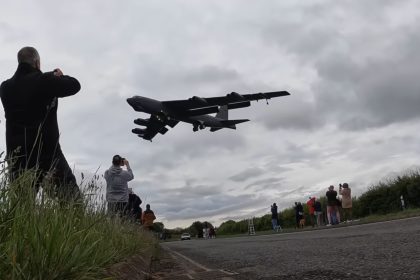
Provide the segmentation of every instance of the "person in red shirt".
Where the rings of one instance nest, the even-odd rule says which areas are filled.
[[[314,209],[315,203],[315,197],[309,197],[309,200],[307,201],[308,211],[309,209],[310,222],[312,226],[313,228],[315,224],[315,218],[316,220],[315,213],[315,207]]]
[[[153,222],[156,218],[154,212],[150,209],[150,205],[148,203],[146,206],[146,210],[143,212],[142,217],[142,223],[144,227],[145,228],[149,230],[153,230]]]

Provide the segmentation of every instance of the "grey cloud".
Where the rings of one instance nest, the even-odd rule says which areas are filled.
[[[317,110],[316,105],[312,102],[306,101],[301,98],[298,93],[292,92],[290,96],[272,102],[278,102],[281,104],[276,105],[276,110],[269,108],[260,112],[256,118],[256,121],[264,124],[270,130],[281,128],[286,129],[298,129],[309,130],[318,129],[324,125],[323,113]]]
[[[267,178],[265,179],[257,180],[249,184],[244,188],[245,190],[254,187],[261,187],[261,189],[267,189],[275,187],[277,188],[279,185],[284,179],[285,178]]]
[[[216,194],[207,199],[203,199],[179,200],[183,203],[177,206],[168,211],[166,210],[166,206],[162,204],[162,207],[165,212],[165,219],[171,220],[172,219],[192,219],[203,220],[204,217],[216,216],[227,212],[236,211],[240,211],[240,209],[248,207],[255,199],[255,195],[243,195],[235,196],[223,194]]]
[[[262,168],[255,167],[253,168],[249,168],[237,174],[230,177],[229,178],[230,180],[238,182],[243,182],[251,178],[257,177],[263,174],[264,174],[264,170],[260,169]]]

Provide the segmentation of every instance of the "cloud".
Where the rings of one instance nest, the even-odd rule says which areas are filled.
[[[257,177],[262,174],[263,174],[263,170],[259,168],[248,168],[248,169],[241,172],[237,174],[230,177],[228,178],[231,180],[238,182],[243,182],[251,178]]]

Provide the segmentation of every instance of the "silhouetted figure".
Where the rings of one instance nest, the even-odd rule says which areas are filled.
[[[271,215],[272,225],[273,231],[274,231],[278,232],[281,228],[279,224],[278,213],[278,208],[276,204],[277,203],[273,203],[273,205],[271,205]]]
[[[15,179],[26,169],[34,169],[37,173],[36,192],[48,171],[53,182],[55,194],[62,200],[79,199],[80,194],[75,177],[62,152],[59,140],[59,131],[57,117],[58,99],[76,94],[80,89],[80,84],[75,78],[65,75],[58,68],[53,71],[42,73],[41,68],[40,57],[36,49],[32,47],[24,47],[17,53],[18,67],[13,77],[3,82],[0,87],[0,94],[5,112],[6,124],[6,141],[7,157],[10,170],[11,180]]]
[[[145,229],[152,230],[153,230],[153,222],[156,218],[154,212],[150,209],[150,205],[148,203],[146,206],[146,210],[143,212],[142,217],[142,223]]]
[[[314,212],[316,219],[316,223],[318,227],[322,225],[322,219],[321,221],[322,213],[322,207],[321,203],[317,198],[315,201],[314,208]]]
[[[214,227],[211,227],[209,231],[209,236],[211,239],[216,238],[216,233]]]
[[[142,210],[140,206],[142,202],[142,201],[139,196],[138,196],[134,193],[133,192],[131,188],[129,188],[129,193],[128,204],[127,208],[128,212],[127,214],[134,222],[138,222],[141,223],[141,218]]]
[[[112,166],[107,170],[106,170],[104,175],[106,182],[107,186],[106,191],[106,198],[108,205],[108,212],[112,214],[119,214],[121,217],[127,210],[129,198],[128,186],[128,182],[132,180],[134,176],[128,161],[124,158],[118,155],[115,155],[112,160]],[[126,166],[127,170],[123,170],[121,166]]]
[[[340,214],[338,210],[338,204],[337,193],[334,189],[334,185],[331,185],[326,193],[327,201],[327,216],[329,225],[337,224],[340,223]]]
[[[304,220],[304,215],[303,204],[302,206],[301,202],[295,202],[296,221],[296,228],[303,228],[304,224],[304,221],[302,225],[302,220]]]

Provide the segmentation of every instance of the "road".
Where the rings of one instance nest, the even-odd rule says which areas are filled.
[[[230,238],[168,242],[162,244],[167,256],[161,267],[162,272],[167,262],[166,273],[156,273],[154,279],[283,279],[416,279],[420,279],[420,217],[379,223],[301,232]]]

